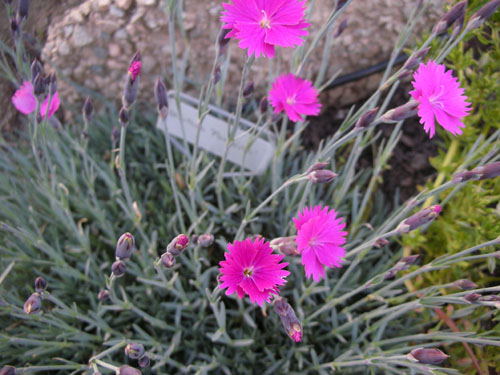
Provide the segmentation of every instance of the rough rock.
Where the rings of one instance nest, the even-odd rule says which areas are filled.
[[[173,50],[170,44],[168,18],[163,0],[87,0],[76,7],[69,9],[50,26],[43,54],[66,72],[71,72],[68,78],[79,83],[84,83],[108,97],[120,100],[122,85],[131,56],[139,48],[143,57],[143,75],[141,79],[141,100],[153,100],[153,83],[158,75],[172,83],[172,58]],[[334,42],[330,51],[330,63],[327,70],[327,78],[341,70],[343,74],[355,71],[386,60],[390,55],[394,44],[407,21],[415,4],[415,0],[353,0],[339,20],[348,19],[347,29]],[[186,68],[187,83],[186,91],[196,95],[200,84],[209,76],[215,54],[215,43],[221,24],[219,19],[223,0],[185,0],[182,20],[184,32],[176,25],[175,54],[179,68],[186,53],[190,55]],[[376,88],[378,81],[375,76],[331,91],[323,95],[322,100],[331,105],[343,105],[354,102]],[[229,50],[231,61],[228,68],[226,98],[232,101],[239,82],[242,66],[246,58],[246,52],[239,49],[236,41],[231,41]],[[334,0],[316,1],[311,17],[309,43],[325,21],[333,6]],[[441,15],[445,0],[428,0],[429,7],[424,16],[418,23],[416,35],[425,30],[430,30],[436,19]],[[259,95],[266,91],[269,60],[261,58],[253,64],[249,78],[254,81]],[[318,73],[323,49],[321,45],[313,55],[304,72],[305,77],[314,78]],[[273,64],[280,62],[280,71],[290,71],[292,50],[279,48],[279,59],[274,59]],[[60,91],[69,101],[82,100],[84,95],[74,92],[72,87],[61,84]]]

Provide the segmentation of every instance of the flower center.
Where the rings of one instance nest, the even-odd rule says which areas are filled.
[[[290,97],[287,97],[286,102],[289,105],[293,106],[296,102],[296,96],[294,95]]]
[[[260,11],[263,13],[263,17],[260,21],[259,23],[262,28],[269,29],[271,28],[271,21],[267,16],[266,12],[263,10]]]
[[[251,268],[245,268],[243,272],[245,277],[250,277],[252,276],[254,271],[253,268],[254,267],[249,267]]]
[[[442,84],[439,91],[429,97],[429,100],[431,104],[439,107],[442,108],[444,107],[443,103],[440,100],[442,97],[444,93],[444,87]]]

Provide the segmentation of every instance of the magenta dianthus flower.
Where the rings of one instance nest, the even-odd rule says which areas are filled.
[[[302,256],[302,262],[305,268],[305,273],[308,278],[312,277],[317,282],[325,276],[324,266],[331,267],[341,267],[342,259],[345,255],[345,250],[341,245],[345,244],[347,232],[341,230],[345,228],[345,223],[341,223],[342,217],[337,218],[337,214],[335,210],[330,210],[327,206],[323,207],[319,205],[314,207],[306,207],[302,212],[298,214],[298,218],[293,218],[297,231],[297,241],[298,249]]]
[[[32,83],[28,81],[22,83],[20,88],[16,91],[12,97],[12,102],[16,109],[22,113],[26,115],[30,114],[36,110],[37,103],[36,98],[34,94],[34,89]],[[60,101],[57,90],[52,97],[50,101],[50,106],[48,105],[49,97],[46,97],[42,104],[40,108],[40,113],[42,117],[45,117],[47,113],[47,108],[48,106],[48,117],[50,118],[56,112],[60,105]]]
[[[223,3],[224,10],[221,19],[224,24],[222,29],[232,29],[225,37],[239,39],[239,48],[248,49],[248,57],[254,53],[256,57],[265,56],[272,59],[275,53],[274,46],[289,47],[300,46],[305,41],[301,38],[309,33],[305,30],[309,25],[305,19],[305,0],[232,0],[232,3]]]
[[[268,242],[263,239],[256,239],[253,243],[250,238],[243,241],[235,241],[234,244],[228,244],[228,251],[225,255],[225,260],[220,262],[221,284],[221,289],[227,288],[226,295],[230,295],[236,293],[241,300],[247,293],[252,303],[256,303],[261,306],[265,301],[269,302],[272,295],[277,295],[279,291],[278,287],[286,283],[285,277],[289,275],[289,271],[283,270],[289,263],[280,263],[284,255],[273,254],[273,251]]]
[[[429,60],[427,64],[421,63],[419,67],[413,76],[414,80],[412,83],[414,90],[410,91],[410,95],[419,102],[418,113],[420,119],[420,123],[424,125],[424,129],[432,138],[435,133],[435,119],[445,129],[454,135],[462,134],[461,128],[465,127],[462,121],[463,117],[467,116],[471,108],[464,93],[464,89],[460,88],[457,78],[453,77],[451,70],[445,71],[445,66]]]
[[[291,121],[295,122],[304,120],[303,115],[311,115],[316,116],[320,113],[321,105],[318,100],[318,91],[313,87],[312,82],[300,78],[290,73],[291,74],[279,76],[272,84],[268,97],[269,101],[274,109],[274,113],[285,111]]]

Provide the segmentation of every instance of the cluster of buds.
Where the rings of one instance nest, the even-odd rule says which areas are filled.
[[[396,264],[396,265],[389,270],[384,274],[384,280],[386,280],[394,278],[396,274],[400,271],[406,270],[407,269],[417,261],[419,257],[419,255],[411,255],[413,256],[409,256],[401,258]]]
[[[169,268],[173,267],[176,263],[176,257],[180,255],[187,247],[189,243],[189,238],[184,234],[180,234],[173,239],[167,246],[166,251],[161,257],[161,262],[164,267]]]
[[[41,277],[36,277],[34,284],[35,288],[35,292],[27,299],[24,305],[24,309],[25,313],[29,315],[38,313],[41,309],[42,305],[42,294],[46,291],[47,285],[46,280]]]
[[[458,3],[449,10],[438,22],[433,29],[433,34],[438,35],[445,33],[448,29],[450,27],[458,20],[458,23],[463,25],[464,20],[466,11],[467,4],[467,0],[463,0]]]
[[[125,354],[131,359],[138,360],[138,363],[141,368],[144,368],[149,367],[150,363],[150,359],[148,355],[146,353],[143,345],[142,344],[134,343],[129,343],[125,348]],[[137,371],[139,370],[133,369]]]
[[[295,313],[293,309],[290,305],[285,298],[279,297],[274,297],[273,304],[274,310],[279,316],[281,320],[283,326],[288,336],[296,342],[301,342],[303,333],[302,326]]]
[[[401,222],[396,229],[398,233],[407,233],[412,231],[424,225],[433,221],[438,216],[442,209],[440,205],[435,205],[423,209],[418,212],[410,217]]]
[[[318,162],[311,167],[307,172],[307,179],[314,183],[328,183],[334,180],[338,175],[334,172],[325,168],[330,164],[323,162]]]
[[[131,256],[136,249],[134,236],[128,232],[121,235],[117,242],[116,247],[115,253],[116,261],[111,265],[112,273],[115,277],[119,277],[123,276],[126,270],[126,262]]]
[[[448,358],[449,356],[440,350],[435,348],[419,348],[411,351],[408,355],[409,360],[415,361],[422,364],[438,365]]]
[[[471,180],[481,180],[493,178],[500,176],[500,162],[496,162],[482,166],[476,168],[471,171],[467,171],[461,172],[455,175],[453,179],[454,182],[465,182]]]
[[[270,243],[270,246],[276,251],[282,254],[287,255],[295,256],[300,254],[298,250],[298,246],[296,240],[297,236],[291,236],[287,237],[281,237],[273,239]]]

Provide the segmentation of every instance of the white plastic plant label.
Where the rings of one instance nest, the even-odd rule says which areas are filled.
[[[232,162],[249,170],[254,174],[261,174],[265,171],[272,159],[275,151],[274,135],[267,131],[258,131],[257,126],[249,121],[242,119],[236,132],[235,139],[228,151],[227,159]],[[175,94],[170,92],[168,97],[169,111],[166,124],[168,128],[169,135],[176,137],[181,141],[185,135],[186,142],[194,144],[196,140],[198,117],[197,100],[185,94],[181,95],[181,106],[182,121],[181,121],[175,99]],[[225,151],[229,122],[231,118],[231,114],[216,107],[209,105],[209,113],[205,118],[201,126],[198,144],[198,148],[222,157]],[[164,131],[164,123],[159,117],[157,127]]]

